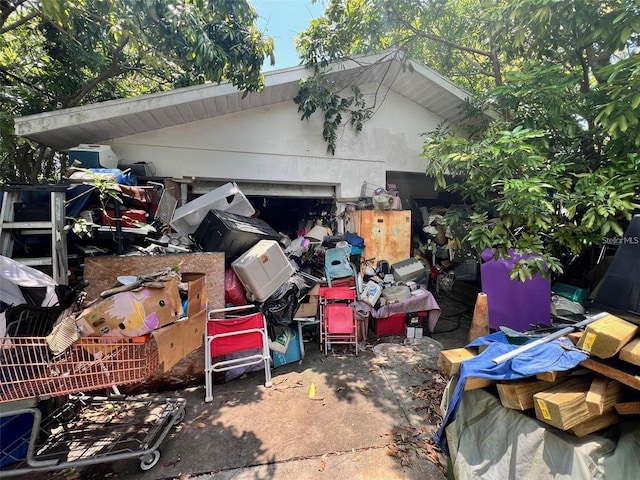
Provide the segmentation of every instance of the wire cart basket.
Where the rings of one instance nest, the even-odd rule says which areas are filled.
[[[160,457],[159,446],[172,427],[181,422],[185,414],[185,400],[181,398],[143,398],[120,395],[116,386],[141,382],[151,375],[159,365],[159,356],[156,342],[151,335],[129,339],[113,339],[101,337],[82,337],[60,354],[53,355],[45,337],[0,337],[0,478],[38,471],[48,471],[133,458],[140,458],[140,468],[145,471],[156,465]],[[66,402],[48,414],[37,406],[40,401],[65,396]],[[116,393],[108,396],[87,396],[82,392],[94,392],[110,388]]]

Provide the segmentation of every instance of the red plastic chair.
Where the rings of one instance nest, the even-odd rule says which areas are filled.
[[[350,299],[351,297],[351,293],[352,291],[355,299],[355,292],[349,286],[332,287],[324,286],[319,288],[319,307],[318,311],[319,327],[319,336],[320,350],[324,352],[324,308],[329,300],[329,302],[334,301],[336,296],[344,296],[343,300]],[[329,297],[327,300],[327,293],[328,292]]]
[[[265,387],[271,387],[271,358],[269,348],[266,321],[261,312],[230,318],[210,318],[217,313],[229,312],[244,308],[254,308],[252,306],[234,307],[210,311],[207,321],[205,337],[205,402],[213,401],[213,372],[223,372],[229,370],[263,363],[265,374]],[[228,354],[245,351],[247,355],[237,358],[213,362],[213,359]]]
[[[356,300],[356,293],[354,289],[342,287],[321,287],[319,294],[320,326],[320,336],[321,346],[326,356],[331,344],[345,344],[354,345],[355,349],[355,355],[358,356],[357,324],[354,311],[350,304]]]

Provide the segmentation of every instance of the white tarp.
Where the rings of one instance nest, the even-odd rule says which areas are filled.
[[[55,291],[56,283],[53,278],[38,270],[15,261],[4,256],[0,256],[0,301],[8,306],[12,306],[25,304],[34,304],[25,297],[25,293],[32,289],[34,294],[31,298],[38,298],[39,304],[34,306],[42,306],[46,307],[54,305],[59,301]],[[6,321],[4,311],[0,312],[0,337],[4,337],[6,333]]]
[[[58,301],[55,291],[56,283],[51,277],[38,270],[20,263],[4,256],[0,256],[0,300],[8,305],[17,305],[28,303],[20,287],[32,288],[36,288],[40,287],[43,291],[43,299],[39,306],[50,306],[55,305]]]

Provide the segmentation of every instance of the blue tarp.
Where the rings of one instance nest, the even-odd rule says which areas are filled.
[[[521,347],[518,345],[509,344],[504,332],[497,332],[490,335],[479,338],[469,344],[468,347],[487,346],[485,350],[477,356],[465,361],[461,364],[459,380],[452,395],[444,418],[441,426],[434,436],[436,442],[445,453],[449,455],[447,440],[445,430],[447,425],[455,419],[467,378],[472,377],[484,378],[494,380],[516,380],[533,376],[539,373],[550,371],[565,371],[573,368],[589,357],[577,349],[567,338],[561,338],[532,348],[501,364],[495,364],[492,359]]]

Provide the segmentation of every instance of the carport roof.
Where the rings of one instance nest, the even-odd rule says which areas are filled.
[[[310,70],[300,66],[265,73],[265,87],[261,92],[244,94],[229,83],[199,85],[130,98],[107,101],[83,106],[15,118],[15,130],[17,135],[29,138],[58,150],[63,151],[83,143],[99,143],[126,136],[293,100],[298,92],[300,80],[310,76]],[[401,63],[398,51],[386,51],[378,54],[345,61],[334,66],[329,74],[330,79],[343,86],[379,83],[449,121],[460,121],[461,107],[470,95],[430,68],[409,59]]]

